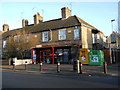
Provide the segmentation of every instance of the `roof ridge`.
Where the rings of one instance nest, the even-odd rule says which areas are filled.
[[[62,18],[57,18],[59,19],[53,19],[46,21],[42,22],[44,23],[53,21],[62,20]]]
[[[98,30],[98,29],[87,22],[81,18],[75,15],[75,16],[78,20],[80,23],[86,24],[92,27],[93,28]]]

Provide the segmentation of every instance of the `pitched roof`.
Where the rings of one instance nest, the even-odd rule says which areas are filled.
[[[63,19],[61,18],[48,21],[39,23],[40,24],[34,25],[30,30],[29,28],[29,32],[39,32],[47,30],[51,30],[49,29],[53,30],[63,28],[69,27],[73,26],[80,25],[80,23],[76,18],[75,16],[70,16],[69,18],[65,19]]]
[[[79,21],[81,23],[89,26],[94,29],[96,29],[96,28],[85,21],[77,16],[75,16]]]
[[[12,30],[5,32],[2,34],[2,38],[5,38],[11,35],[15,35],[19,32],[20,32],[21,29],[15,29],[13,30]]]
[[[23,28],[19,28],[8,31],[3,33],[2,36],[4,38],[8,37],[9,36],[14,35],[12,36],[19,34],[21,32],[26,31],[24,32],[29,33],[28,30],[29,29],[34,25],[32,24],[30,25],[29,25]]]
[[[43,22],[40,22],[40,23],[36,25],[32,24],[27,26],[23,28],[22,28],[11,30],[7,32],[3,33],[3,38],[11,35],[15,35],[20,32],[24,31],[28,33],[43,32],[41,31],[54,30],[64,28],[71,27],[83,24],[87,25],[91,27],[93,27],[91,28],[98,30],[96,28],[91,25],[80,18],[75,15],[73,16],[71,16],[66,19],[58,18],[60,19],[55,19]]]

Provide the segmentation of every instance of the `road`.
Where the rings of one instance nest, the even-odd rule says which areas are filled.
[[[120,77],[106,76],[105,77],[87,76],[81,75],[83,76],[66,76],[62,75],[46,74],[32,73],[20,72],[4,71],[3,70],[2,77],[2,88],[118,88],[118,79],[120,79]]]

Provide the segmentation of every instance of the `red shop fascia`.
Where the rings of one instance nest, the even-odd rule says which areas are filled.
[[[43,46],[37,47],[33,47],[32,50],[32,63],[35,64],[42,62],[46,62],[51,61],[48,63],[55,64],[57,61],[57,57],[58,59],[60,53],[60,55],[64,55],[64,57],[66,57],[66,60],[68,59],[67,58],[67,57],[71,55],[71,53],[70,52],[72,51],[70,51],[72,46],[73,45],[60,45],[58,46],[47,46],[41,47]],[[64,62],[69,62],[67,61],[66,61]]]

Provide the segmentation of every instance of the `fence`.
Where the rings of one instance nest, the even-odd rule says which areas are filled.
[[[104,56],[105,60],[107,63],[108,64],[110,64],[120,62],[120,57],[119,59],[120,54],[120,50],[111,50],[111,53],[110,50],[101,50],[104,52]],[[111,59],[110,56],[110,52],[111,54]]]
[[[9,60],[3,60],[2,58],[2,65],[9,65]]]

